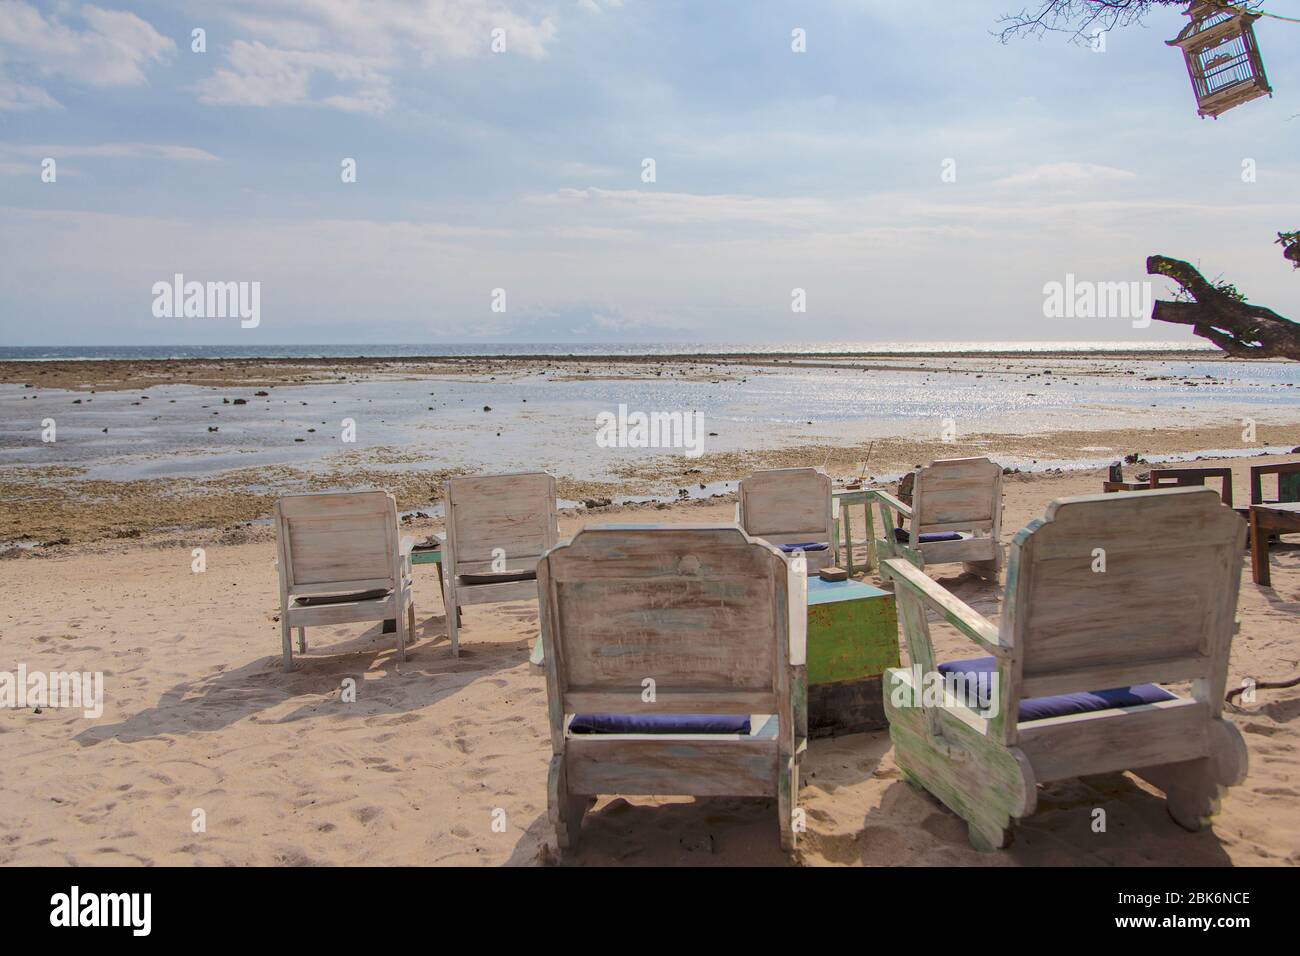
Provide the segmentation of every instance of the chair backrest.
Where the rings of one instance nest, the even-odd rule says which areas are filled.
[[[828,475],[814,468],[788,468],[756,472],[740,482],[738,492],[740,526],[748,534],[776,545],[812,542],[829,543],[833,532],[831,481]]]
[[[444,501],[448,539],[456,567],[448,570],[454,574],[476,573],[497,570],[532,570],[538,558],[558,541],[555,478],[545,472],[453,477],[444,484]]]
[[[280,498],[275,505],[278,563],[283,589],[292,594],[317,594],[340,593],[395,586],[400,558],[396,503],[392,494],[379,490],[291,495]]]
[[[1000,516],[1002,468],[986,457],[937,460],[917,472],[913,490],[912,524],[915,535],[948,531],[993,531],[995,519]]]
[[[1151,488],[1205,486],[1207,479],[1218,480],[1221,485],[1221,501],[1230,508],[1233,504],[1232,471],[1230,467],[1213,467],[1209,468],[1152,468],[1149,473],[1149,484]]]
[[[1263,490],[1263,476],[1269,474],[1277,475],[1277,496],[1275,500],[1279,502],[1300,502],[1300,461],[1292,462],[1255,466],[1250,469],[1251,503],[1258,504],[1266,501]]]
[[[788,668],[804,663],[807,577],[770,544],[751,538],[734,526],[609,527],[585,527],[567,544],[554,548],[538,564],[540,611],[549,678],[559,685],[550,687],[553,731],[560,732],[565,713],[596,711],[610,713],[789,713]],[[643,695],[645,679],[654,679],[657,701],[647,702]]]
[[[1081,496],[1053,501],[1043,519],[1036,519],[1015,535],[1011,548],[1000,633],[1003,643],[1010,643],[1019,668],[1011,677],[1013,699],[1105,689],[1149,682],[1195,681],[1194,694],[1217,712],[1222,699],[1239,586],[1246,524],[1211,488],[1151,490],[1138,494]]]

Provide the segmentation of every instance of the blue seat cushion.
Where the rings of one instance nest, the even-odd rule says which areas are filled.
[[[723,715],[684,715],[666,714],[644,715],[606,714],[577,714],[568,727],[574,734],[750,734],[750,719],[748,715],[729,714]]]
[[[809,542],[807,543],[798,543],[784,544],[779,546],[780,550],[785,553],[793,553],[797,551],[811,552],[824,551],[828,549],[828,544],[824,543]]]
[[[458,576],[458,582],[467,585],[481,585],[530,581],[536,579],[536,569],[498,572],[486,572],[462,574]]]
[[[957,532],[944,532],[940,533],[928,533],[919,535],[919,543],[923,543],[943,541],[956,541],[961,540],[961,534]],[[910,542],[910,534],[906,529],[896,527],[893,532],[897,542],[905,544]]]
[[[1174,695],[1152,683],[1127,687],[1026,699],[1022,699],[1019,704],[1018,721],[1023,722],[1061,716],[1088,713],[1113,708],[1155,703],[1178,699]],[[986,657],[939,664],[938,671],[943,674],[960,674],[969,675],[990,674],[996,670],[994,657]],[[978,684],[978,676],[973,682],[980,686],[989,686]]]

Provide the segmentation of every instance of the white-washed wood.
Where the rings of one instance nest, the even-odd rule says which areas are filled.
[[[459,656],[460,608],[469,605],[531,599],[537,594],[535,581],[469,584],[461,576],[497,571],[533,571],[539,558],[559,541],[554,476],[541,472],[455,477],[445,482],[443,498],[447,530],[442,544],[444,600],[452,656]]]
[[[1128,495],[1098,495],[1058,500],[1013,538],[1000,623],[994,638],[992,625],[900,557],[884,561],[881,574],[894,581],[909,658],[927,674],[935,667],[925,612],[935,611],[997,658],[998,712],[985,718],[946,694],[938,706],[903,706],[912,697],[893,697],[894,688],[913,689],[911,670],[891,670],[886,674],[885,705],[899,766],[912,781],[929,790],[968,822],[972,843],[983,850],[1006,844],[1013,821],[1033,812],[1036,782],[1130,769],[1166,792],[1171,817],[1189,829],[1205,826],[1226,788],[1244,780],[1248,762],[1241,734],[1221,713],[1238,593],[1244,522],[1208,488],[1188,488]],[[1021,723],[1015,718],[1021,699],[1138,684],[1191,681],[1191,698]]]
[[[550,551],[538,564],[538,583],[553,755],[548,781],[550,815],[562,850],[574,846],[588,799],[598,793],[721,795],[768,795],[776,800],[781,844],[793,848],[799,756],[807,746],[806,680],[803,661],[803,628],[794,626],[806,613],[806,579],[778,549],[731,526],[622,528],[584,528],[573,540]],[[566,732],[567,717],[576,712],[706,714],[777,714],[776,735],[571,735]],[[648,700],[646,679],[653,681],[653,700]]]
[[[883,538],[876,541],[881,560],[896,557],[904,558],[919,566],[962,562],[966,569],[996,580],[1002,566],[1004,550],[1000,542],[1002,507],[1002,468],[985,457],[937,460],[916,472],[911,505],[907,505],[886,492],[874,492],[881,513]],[[921,542],[921,535],[954,532],[962,535],[961,540]],[[898,517],[904,518],[910,541],[904,545],[893,537]]]
[[[405,648],[414,632],[414,612],[410,560],[414,539],[399,537],[395,498],[384,491],[337,492],[284,496],[276,502],[277,562],[280,592],[283,670],[292,670],[291,630],[298,628],[299,653],[307,651],[306,627],[396,619],[398,659],[405,660]],[[319,605],[302,604],[303,598],[350,594],[382,589],[387,592],[383,597]]]
[[[828,544],[827,550],[808,552],[805,558],[810,572],[834,564],[838,559],[838,532],[829,476],[815,468],[787,468],[755,472],[740,482],[738,488],[737,522],[746,533],[777,546],[812,542]]]

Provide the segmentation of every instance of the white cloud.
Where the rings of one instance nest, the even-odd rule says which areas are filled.
[[[698,194],[634,190],[612,190],[591,187],[583,189],[564,188],[552,193],[530,196],[527,202],[571,206],[659,224],[688,224],[758,222],[797,228],[809,228],[833,218],[838,220],[843,214],[844,203],[830,203],[820,199],[804,197],[760,197],[724,194]]]
[[[1137,174],[1128,170],[1102,165],[1077,162],[1062,162],[1034,166],[996,181],[994,185],[1035,187],[1040,186],[1074,188],[1112,182],[1136,180]]]
[[[180,145],[133,143],[107,143],[90,145],[62,145],[54,144],[11,146],[0,144],[0,153],[9,153],[33,156],[115,158],[150,158],[185,162],[189,161],[206,162],[218,161],[218,157],[200,148]]]
[[[0,0],[0,110],[22,110],[54,107],[59,105],[45,89],[15,79],[8,71],[16,67],[25,76],[62,79],[77,85],[96,87],[119,87],[145,84],[147,68],[175,50],[175,44],[134,13],[107,10],[88,4],[76,7],[76,17],[84,23],[83,29],[69,24],[52,13],[47,16],[23,0]]]
[[[0,110],[11,111],[22,111],[41,108],[58,108],[59,104],[49,94],[39,87],[20,83],[0,73]],[[4,67],[0,63],[0,70]]]
[[[233,12],[232,21],[255,38],[235,41],[227,52],[226,65],[199,84],[200,101],[208,104],[257,106],[316,105],[357,112],[382,113],[393,106],[392,75],[409,63],[427,66],[443,58],[464,58],[490,54],[494,29],[504,30],[506,54],[542,59],[557,29],[550,17],[527,18],[498,3],[481,0],[259,0],[256,5],[240,0],[243,9]]]
[[[314,103],[348,111],[381,113],[392,106],[388,77],[382,73],[378,59],[343,53],[284,50],[241,40],[232,44],[227,54],[228,67],[219,69],[198,85],[200,103],[215,105],[242,105],[263,107]],[[318,75],[323,75],[340,87],[342,91],[328,95],[312,92]]]

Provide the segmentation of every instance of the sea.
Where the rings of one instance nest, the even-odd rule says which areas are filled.
[[[503,471],[540,469],[579,480],[608,481],[640,460],[673,451],[600,446],[596,440],[598,416],[627,411],[700,413],[706,435],[705,454],[810,445],[859,445],[890,436],[937,441],[942,433],[1019,435],[1246,423],[1300,425],[1300,363],[1222,360],[1210,350],[1188,353],[1188,343],[1008,342],[799,344],[553,344],[50,347],[0,348],[0,360],[70,360],[522,356],[783,355],[792,358],[752,365],[698,363],[691,373],[614,375],[584,363],[584,374],[562,374],[542,363],[504,372],[350,374],[322,383],[224,386],[162,385],[140,390],[77,391],[0,384],[0,467],[68,466],[89,479],[121,480],[213,476],[229,470],[280,466],[327,470],[345,461],[384,460],[406,469]],[[1082,446],[1080,459],[1006,462],[1017,467],[1082,467],[1103,464],[1117,452],[1100,442]],[[1284,450],[1300,442],[1300,428],[1286,429],[1287,448],[1242,444],[1232,455]],[[45,421],[57,422],[57,442],[41,441]]]

